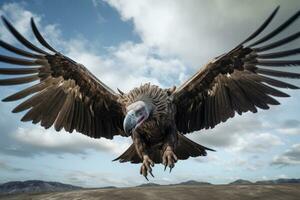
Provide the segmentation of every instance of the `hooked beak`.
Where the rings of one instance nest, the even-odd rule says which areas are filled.
[[[136,111],[132,110],[128,112],[123,122],[123,127],[126,135],[129,136],[132,134],[133,130],[137,128],[144,120],[144,116],[142,116],[138,118],[136,117],[135,112]]]

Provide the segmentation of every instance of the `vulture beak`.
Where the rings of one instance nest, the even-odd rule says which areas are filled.
[[[124,121],[123,122],[123,127],[126,135],[129,136],[131,135],[133,131],[145,121],[148,117],[147,113],[141,112],[134,110],[130,110],[125,117]]]
[[[126,135],[129,136],[131,135],[133,130],[136,126],[137,122],[137,119],[136,119],[134,110],[130,110],[132,111],[129,111],[125,117],[125,118],[123,122],[123,128],[125,132]]]

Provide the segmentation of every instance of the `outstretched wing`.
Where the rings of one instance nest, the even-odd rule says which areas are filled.
[[[0,75],[14,75],[15,77],[7,79],[0,79],[0,85],[16,85],[29,83],[37,81],[37,83],[2,100],[5,101],[14,101],[30,96],[29,98],[17,106],[13,111],[15,113],[28,110],[21,121],[31,121],[35,124],[40,122],[41,126],[48,128],[53,125],[58,132],[63,128],[69,132],[77,131],[90,137],[97,138],[104,137],[110,139],[115,135],[124,135],[122,129],[123,114],[122,109],[122,105],[117,102],[118,96],[109,88],[89,72],[83,65],[79,64],[58,52],[49,45],[40,34],[32,18],[31,23],[33,32],[37,39],[50,53],[38,48],[26,39],[3,17],[1,18],[7,28],[15,37],[19,42],[32,51],[30,52],[17,48],[1,40],[0,41],[0,46],[5,49],[26,58],[19,58],[0,55],[0,61],[6,63],[25,66],[24,67],[6,68],[0,67]]]
[[[282,60],[282,58],[298,54],[300,53],[300,48],[283,51],[275,51],[274,49],[293,41],[300,37],[300,31],[282,39],[276,41],[272,41],[273,37],[279,34],[294,22],[300,16],[300,10],[277,28],[256,41],[252,42],[268,25],[274,17],[279,8],[278,6],[267,19],[253,34],[231,51],[214,59],[203,68],[174,92],[174,98],[177,108],[176,121],[177,127],[182,133],[187,133],[202,129],[212,128],[221,122],[225,122],[229,118],[234,117],[235,113],[241,114],[248,111],[257,112],[257,108],[265,109],[269,109],[269,105],[277,105],[280,103],[272,97],[287,97],[290,96],[276,89],[278,88],[300,89],[291,84],[273,78],[273,77],[299,79],[300,74],[286,71],[286,67],[300,65],[300,60]],[[273,50],[275,52],[264,52],[269,50]],[[244,44],[251,42],[251,44],[247,45]],[[277,67],[283,67],[278,70]],[[263,45],[264,42],[269,44]]]

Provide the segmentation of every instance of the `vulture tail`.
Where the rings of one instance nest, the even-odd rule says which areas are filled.
[[[216,151],[196,143],[179,133],[178,134],[178,144],[175,150],[175,153],[179,160],[185,160],[191,157],[206,156],[207,154],[207,150],[210,151]],[[118,161],[122,163],[124,162],[139,163],[143,162],[139,156],[136,151],[134,144],[131,144],[129,148],[121,155],[112,161],[115,161],[120,160]],[[149,156],[153,161],[155,163],[161,163],[162,161],[162,152],[161,148],[162,144],[153,149]]]

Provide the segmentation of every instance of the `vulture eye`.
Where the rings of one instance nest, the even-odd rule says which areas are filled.
[[[141,110],[140,110],[136,112],[136,116],[140,116],[142,114]]]
[[[140,108],[140,109],[136,111],[136,116],[139,116],[143,114],[144,109],[142,108]]]

